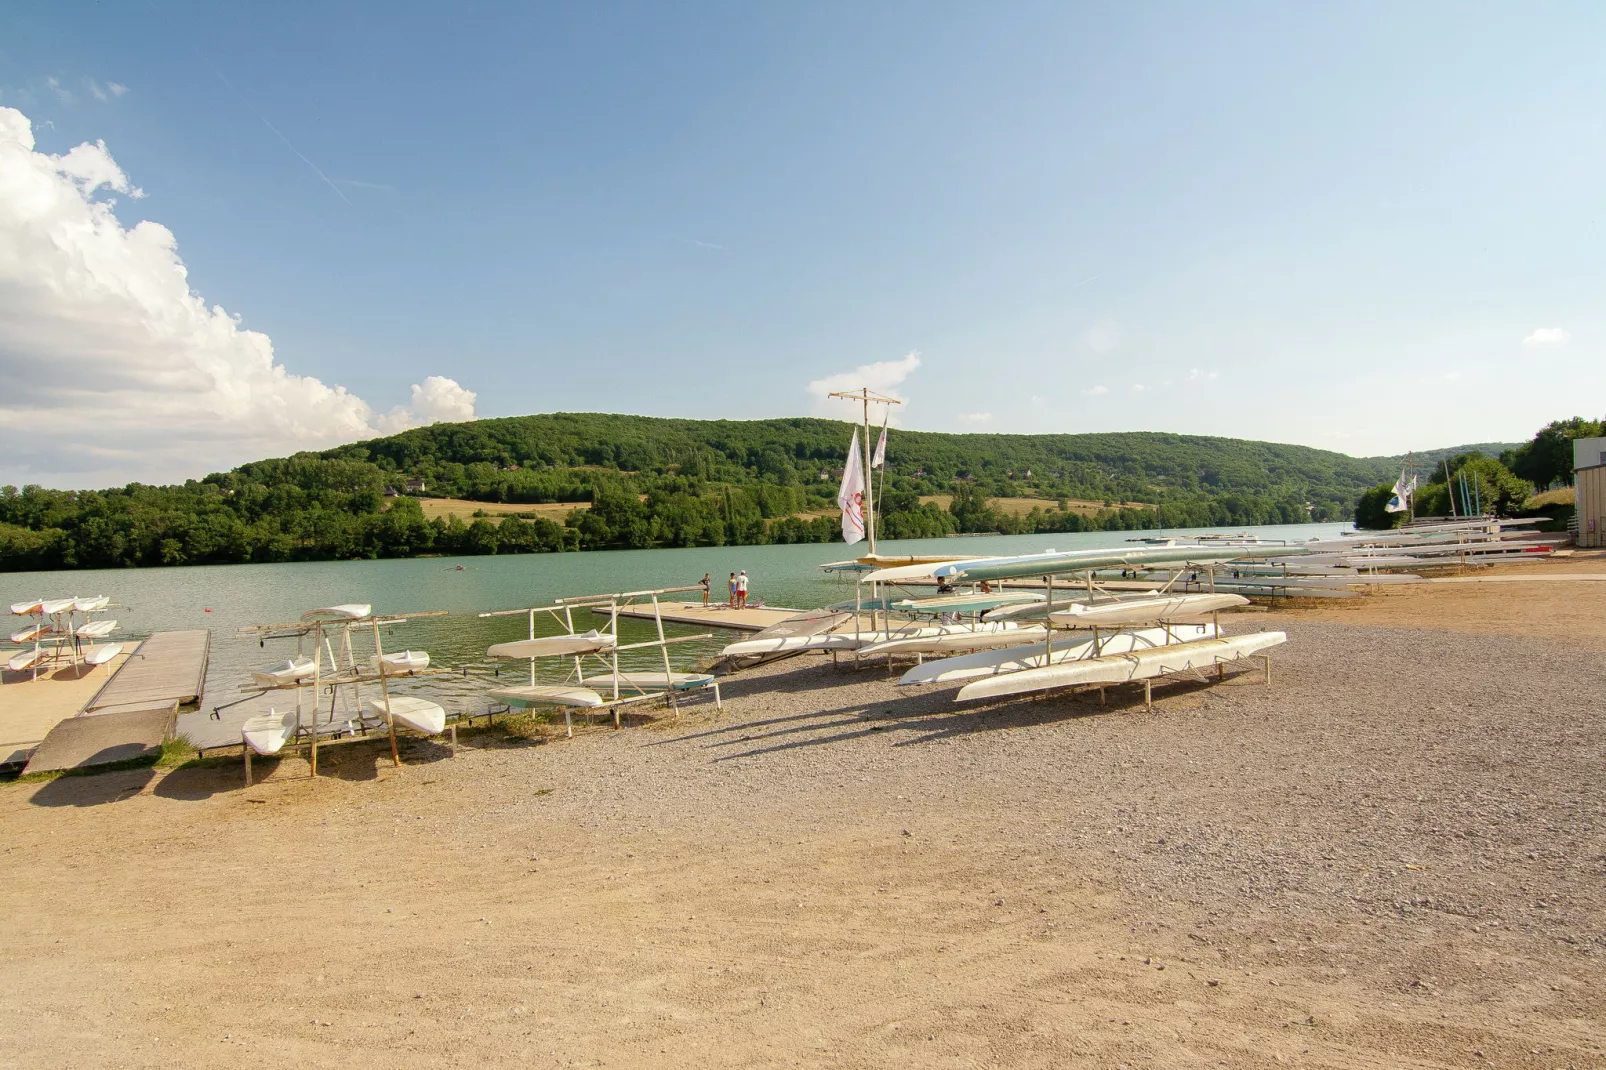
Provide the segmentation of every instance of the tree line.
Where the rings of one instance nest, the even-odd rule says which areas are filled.
[[[693,421],[593,414],[557,414],[432,426],[321,452],[264,460],[174,486],[130,485],[96,492],[0,487],[0,570],[140,566],[834,541],[840,537],[834,499],[851,425],[827,420]],[[972,532],[1022,533],[1301,522],[1342,518],[1394,460],[1356,458],[1295,446],[1155,433],[1091,435],[956,435],[894,431],[887,470],[878,477],[880,534],[892,540]],[[538,516],[425,517],[419,494],[508,504],[567,503],[575,507],[559,520]],[[1044,503],[1023,515],[993,505],[998,497],[1032,497]],[[938,494],[953,495],[947,508],[926,499]],[[1070,502],[1103,502],[1090,510]]]

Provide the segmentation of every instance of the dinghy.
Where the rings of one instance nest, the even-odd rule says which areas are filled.
[[[79,638],[92,639],[104,638],[117,628],[118,621],[102,619],[84,624],[77,628],[74,634]]]
[[[96,612],[106,607],[109,603],[109,596],[102,595],[89,597],[75,597],[74,602],[74,609],[78,612],[83,613]]]
[[[36,649],[32,650],[26,650],[13,655],[7,662],[7,666],[11,671],[18,672],[31,668],[40,659],[45,652]]]
[[[616,674],[612,673],[585,677],[581,681],[582,685],[591,688],[612,688],[616,678],[620,687],[640,691],[682,690],[705,685],[713,681],[714,677],[708,674],[676,672],[665,673],[661,671],[621,671]]]
[[[297,719],[294,710],[283,713],[270,709],[269,713],[256,715],[247,719],[242,726],[242,743],[258,755],[270,756],[278,754],[295,734]]]
[[[10,608],[12,613],[19,616],[32,615],[40,612],[42,604],[42,600],[38,599],[33,599],[11,604]]]
[[[595,691],[587,688],[561,685],[534,685],[530,686],[499,689],[488,692],[486,697],[492,700],[514,708],[533,708],[549,706],[559,706],[581,708],[595,708],[603,705],[603,698]]]
[[[1285,632],[1262,632],[1159,647],[1124,654],[1106,655],[978,680],[964,686],[957,695],[959,701],[1004,697],[1084,684],[1111,684],[1156,678],[1171,673],[1208,668],[1245,658],[1286,641]]]
[[[376,669],[380,668],[382,663],[384,675],[400,675],[422,670],[428,667],[430,662],[429,653],[422,651],[404,650],[385,654],[381,657],[376,655],[369,658],[370,665]]]
[[[252,676],[254,684],[263,687],[279,687],[296,683],[312,676],[318,667],[316,661],[309,657],[295,657],[261,670],[253,671]]]
[[[927,662],[911,669],[900,678],[899,686],[934,685],[954,685],[981,678],[1003,675],[1041,667],[1045,664],[1043,642],[1027,646],[1015,646]],[[1216,633],[1213,624],[1200,624],[1153,628],[1122,632],[1100,637],[1099,652],[1106,654],[1122,653],[1164,645],[1168,640],[1173,643],[1191,642],[1214,637]],[[1094,655],[1093,639],[1089,637],[1057,641],[1052,649],[1052,665],[1084,659]]]
[[[495,644],[487,648],[487,656],[494,657],[524,659],[551,656],[585,655],[613,649],[617,643],[616,635],[593,630],[579,634],[563,634]]]
[[[341,604],[312,610],[302,615],[301,619],[308,622],[349,620],[365,618],[370,615],[372,608],[371,604]]]
[[[428,735],[438,735],[445,731],[446,713],[439,704],[420,698],[408,696],[391,696],[388,707],[389,715],[397,725],[408,727]],[[369,701],[370,709],[384,717],[388,709],[383,698]]]
[[[1222,610],[1248,605],[1249,599],[1237,594],[1174,594],[1108,602],[1103,604],[1076,604],[1050,614],[1050,622],[1071,627],[1090,627],[1110,625],[1127,625],[1169,620],[1185,617],[1197,617]]]
[[[48,617],[65,612],[71,612],[75,602],[74,598],[46,600],[40,604],[39,611]]]
[[[120,654],[124,645],[120,643],[113,643],[89,647],[85,652],[83,661],[90,666],[98,666],[108,663]]]
[[[32,625],[19,631],[10,634],[10,640],[15,643],[30,643],[43,636],[54,632],[54,625],[47,622]]]
[[[863,656],[932,654],[937,655],[949,655],[1016,645],[1033,641],[1042,642],[1047,632],[1042,626],[974,632],[960,632],[936,636],[906,639],[892,639],[860,647],[858,653]]]

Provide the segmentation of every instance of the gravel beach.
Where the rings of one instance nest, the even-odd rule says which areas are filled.
[[[395,770],[377,745],[329,748],[316,783],[290,758],[247,791],[234,765],[0,785],[0,845],[8,878],[0,892],[0,1066],[428,1065],[1606,1067],[1606,736],[1598,683],[1606,677],[1606,639],[1569,621],[1606,621],[1606,584],[1562,583],[1422,587],[1340,606],[1234,615],[1229,631],[1285,629],[1270,688],[1248,670],[1219,685],[1167,684],[1146,712],[1140,690],[958,707],[951,689],[903,690],[879,667],[840,671],[818,655],[776,663],[727,680],[723,713],[704,703],[646,725],[530,739],[493,729],[471,736],[456,757],[418,741]]]

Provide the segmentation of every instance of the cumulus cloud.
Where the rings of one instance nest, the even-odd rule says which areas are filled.
[[[117,196],[142,197],[102,143],[82,144],[59,157],[36,151],[31,125],[21,112],[0,106],[0,383],[0,482],[44,482],[67,487],[197,477],[244,461],[302,449],[322,448],[434,420],[473,419],[475,394],[435,375],[413,387],[411,404],[377,418],[363,398],[277,364],[271,340],[192,291],[173,233],[159,223],[143,221],[125,229],[112,210]]]
[[[1562,328],[1554,327],[1552,328],[1539,328],[1523,339],[1523,346],[1531,348],[1565,345],[1571,338],[1570,332]]]
[[[1082,392],[1085,396],[1094,397],[1103,395],[1108,393],[1108,388],[1103,385],[1094,385],[1083,390]]]
[[[851,371],[834,374],[810,382],[806,390],[815,400],[815,411],[821,415],[852,419],[843,401],[829,397],[830,393],[850,391],[865,387],[875,393],[906,400],[897,388],[921,365],[919,351],[912,351],[899,360],[878,362],[860,366]],[[908,409],[906,405],[892,406],[891,422],[896,425],[903,410]]]
[[[975,412],[963,414],[958,418],[963,422],[969,424],[984,424],[990,422],[994,416],[991,412]]]

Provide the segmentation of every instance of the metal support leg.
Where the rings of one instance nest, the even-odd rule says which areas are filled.
[[[716,701],[716,710],[722,712],[723,710],[723,706],[718,683],[716,682],[712,685]]]
[[[457,736],[457,725],[454,723],[449,726],[450,736],[450,753],[454,758],[457,753],[457,747],[458,743]]]
[[[572,722],[570,710],[566,707],[564,712],[566,729],[566,735],[572,739]]]
[[[1145,706],[1147,710],[1152,712],[1152,680],[1144,680],[1145,688]]]
[[[242,742],[242,749],[244,757],[245,786],[249,788],[253,783],[251,749],[249,745]]]

